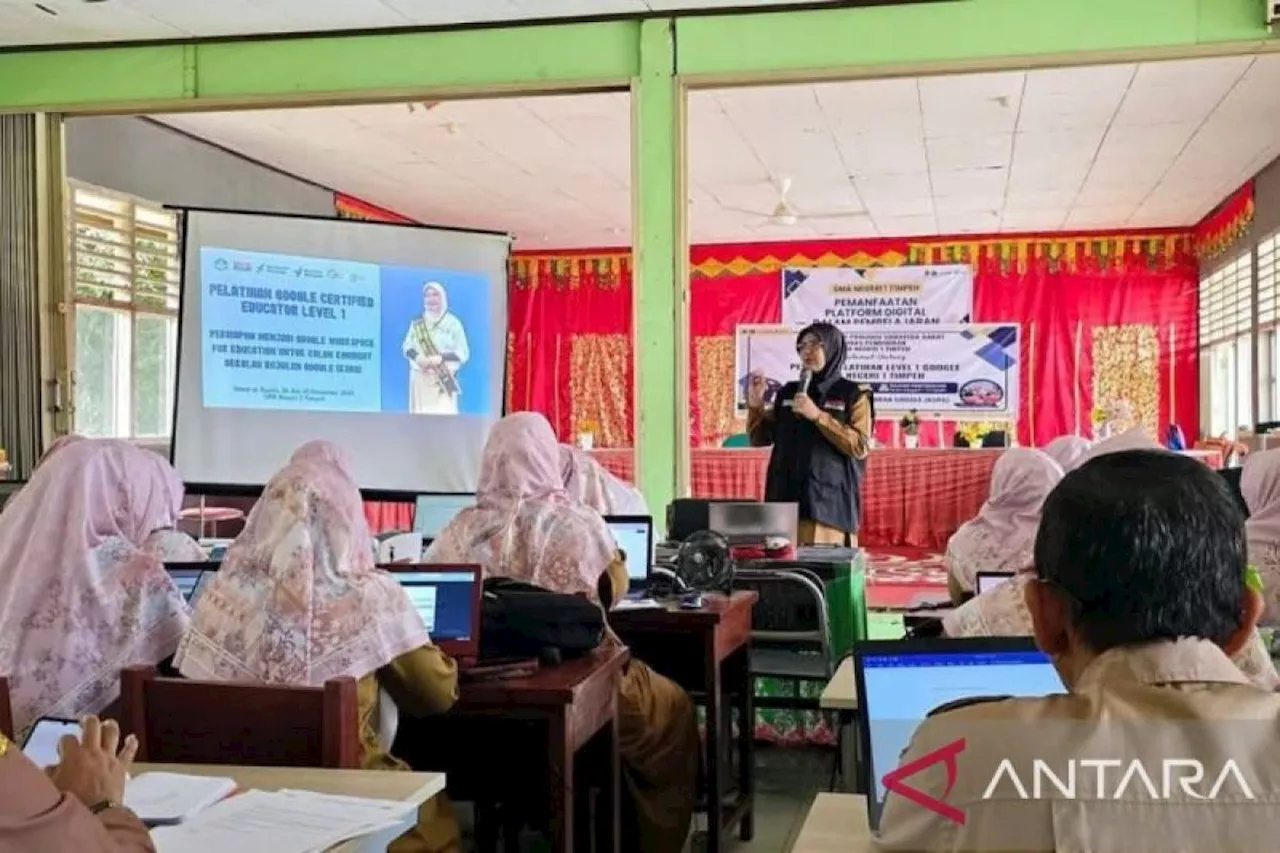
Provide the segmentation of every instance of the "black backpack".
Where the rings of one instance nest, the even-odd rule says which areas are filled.
[[[480,661],[504,658],[534,658],[548,664],[583,655],[598,647],[604,637],[605,623],[602,608],[583,595],[569,595],[556,593],[534,585],[505,578],[488,578],[483,583],[482,622],[480,637]]]

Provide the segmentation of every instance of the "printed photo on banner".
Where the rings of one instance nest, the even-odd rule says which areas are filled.
[[[869,327],[918,327],[963,324],[971,321],[973,290],[972,268],[967,265],[933,265],[926,266],[877,267],[862,269],[824,267],[818,268],[789,268],[782,271],[782,323],[800,328],[815,322],[827,322],[845,330]]]
[[[894,414],[909,412],[936,413],[955,419],[980,419],[1016,416],[1020,394],[1019,331],[1018,324],[973,324],[923,328],[852,329],[846,332],[847,354],[843,372],[847,379],[871,386],[879,413]],[[763,371],[768,384],[767,405],[783,384],[798,377],[799,363],[794,349],[795,331],[790,325],[737,327],[737,348],[735,401],[740,411],[745,409],[747,376],[754,370]]]

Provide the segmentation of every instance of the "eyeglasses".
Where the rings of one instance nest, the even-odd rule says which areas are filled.
[[[802,354],[814,350],[821,349],[822,345],[821,341],[810,339],[803,340],[797,344],[796,348],[797,354]]]

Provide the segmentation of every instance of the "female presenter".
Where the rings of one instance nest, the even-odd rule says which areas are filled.
[[[768,468],[765,493],[765,501],[799,503],[799,545],[856,545],[860,517],[861,489],[873,420],[873,403],[870,388],[844,379],[840,372],[846,355],[844,334],[832,324],[818,323],[805,328],[797,338],[797,351],[802,365],[800,382],[790,382],[781,388],[770,411],[764,408],[765,377],[753,372],[748,389],[748,432],[753,446],[773,446]]]

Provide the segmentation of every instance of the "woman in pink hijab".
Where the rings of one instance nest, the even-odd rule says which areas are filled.
[[[1015,579],[966,602],[942,619],[944,635],[954,637],[979,636],[1031,636],[1032,622],[1025,600],[1024,587],[1035,579],[1034,567],[1029,559],[1027,565],[1019,568]],[[1233,660],[1245,676],[1261,689],[1274,690],[1280,687],[1280,677],[1256,629],[1253,640],[1234,656]],[[1090,452],[1089,460],[1111,452],[1145,449],[1160,452],[1168,452],[1155,443],[1141,428],[1136,428],[1096,445]],[[1098,571],[1105,571],[1106,567],[1100,566]]]
[[[487,576],[511,577],[565,594],[582,594],[597,601],[604,573],[612,584],[612,601],[625,594],[626,576],[614,542],[600,513],[566,493],[559,445],[550,424],[538,413],[519,413],[506,417],[493,427],[484,450],[475,507],[463,511],[447,525],[428,550],[427,562],[481,564]],[[692,701],[681,688],[633,658],[624,676],[619,695],[619,744],[625,779],[623,850],[664,852],[681,850],[689,832],[695,800],[699,739]]]
[[[9,674],[15,727],[21,733],[42,716],[75,718],[104,711],[118,697],[120,669],[133,664],[156,665],[173,654],[187,624],[186,609],[180,593],[157,558],[142,547],[154,531],[169,523],[173,509],[171,486],[156,455],[123,441],[82,439],[65,443],[41,461],[28,484],[11,499],[0,518],[0,672]]]
[[[560,451],[565,490],[574,501],[590,507],[603,515],[650,515],[647,504],[639,491],[607,470],[586,451],[567,445],[560,445]]]
[[[960,527],[948,542],[945,558],[952,597],[957,601],[974,591],[978,572],[1013,572],[1030,567],[1041,507],[1046,497],[1063,476],[1062,469],[1045,453],[1036,449],[1014,448],[1004,452],[994,467],[989,497],[975,518]]]
[[[457,698],[456,664],[433,645],[408,596],[391,575],[375,568],[372,544],[358,488],[347,472],[341,450],[325,442],[304,444],[266,486],[214,578],[201,595],[174,664],[188,678],[318,686],[338,676],[358,678],[359,737],[365,769],[408,769],[389,753],[399,709],[419,716],[446,711]],[[391,847],[398,853],[457,850],[459,831],[448,801],[437,797],[422,807],[418,826]]]
[[[1266,608],[1263,617],[1264,624],[1280,624],[1280,450],[1270,450],[1253,455],[1247,460],[1241,473],[1240,489],[1250,513],[1246,526],[1249,563],[1257,568],[1263,579]]]
[[[1057,463],[1064,473],[1072,470],[1083,462],[1091,446],[1090,442],[1082,437],[1075,435],[1064,435],[1055,439],[1043,448],[1044,452]]]

